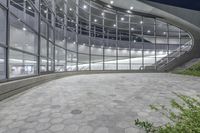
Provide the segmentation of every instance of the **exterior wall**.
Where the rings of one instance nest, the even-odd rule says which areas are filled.
[[[181,57],[176,59],[168,64],[166,66],[163,70],[164,71],[169,71],[177,67],[182,65],[186,62],[187,62],[193,59],[194,58],[199,58],[200,56],[200,15],[200,11],[191,10],[167,5],[162,4],[153,2],[146,0],[141,0],[142,2],[156,8],[150,13],[161,16],[169,22],[175,25],[179,25],[179,26],[184,28],[187,31],[193,36],[193,43],[194,45],[191,51],[186,53]]]

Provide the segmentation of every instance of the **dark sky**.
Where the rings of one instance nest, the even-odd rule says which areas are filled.
[[[149,0],[152,1],[157,2],[165,4],[167,4],[171,5],[185,8],[189,9],[196,10],[200,11],[200,0]]]

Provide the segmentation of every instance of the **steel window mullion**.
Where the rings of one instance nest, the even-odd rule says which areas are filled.
[[[31,53],[23,50],[12,47],[9,47],[10,50],[14,50],[20,52],[31,55],[36,56],[38,56],[38,54]]]
[[[7,20],[6,30],[7,28],[6,32],[7,30],[6,37],[6,41],[7,45],[6,52],[6,56],[5,60],[6,64],[5,63],[6,69],[6,77],[7,81],[9,78],[9,74],[10,76],[9,71],[9,53],[10,39],[10,0],[7,0],[7,7],[8,5],[7,15],[6,22]]]
[[[105,13],[103,9],[103,48],[102,46],[103,54],[103,72],[105,69]]]
[[[39,72],[37,72],[39,76],[40,74],[40,55],[41,53],[40,54],[41,45],[40,41],[41,41],[40,31],[41,27],[40,28],[41,19],[41,15],[40,10],[41,12],[41,5],[40,7],[41,1],[42,0],[39,0],[39,8],[38,21],[38,61],[37,59],[38,63],[38,67],[37,71]]]
[[[91,20],[92,22],[91,17],[92,17],[91,14],[91,0],[90,0],[89,5],[89,71],[91,71],[91,22],[92,24]]]
[[[118,15],[116,11],[116,47],[115,45],[116,53],[116,70],[118,70]]]
[[[67,38],[66,40],[67,34],[66,26],[67,24],[67,15],[66,17],[67,13],[67,5],[65,1],[64,4],[64,34],[65,46],[64,44],[65,48],[65,66],[64,70],[67,71],[66,67],[67,69],[67,49],[66,51],[67,47]]]
[[[169,63],[169,24],[167,22],[167,63]]]
[[[144,68],[144,29],[143,24],[144,26],[143,17],[142,18],[141,30],[142,32],[142,71]]]
[[[55,72],[55,46],[56,48],[55,41],[55,14],[56,16],[55,11],[55,0],[52,0],[52,7],[53,13],[52,18],[53,32],[53,72]]]
[[[179,29],[179,56],[181,56],[181,29]]]
[[[154,19],[154,42],[155,42],[154,46],[154,50],[155,54],[154,52],[155,56],[155,70],[157,70],[157,52],[156,54],[157,50],[157,39],[156,41],[157,37],[156,39],[157,32],[156,25],[156,19]]]
[[[133,69],[131,67],[132,60],[131,62],[131,15],[129,15],[129,70]]]
[[[79,56],[78,52],[79,54],[78,41],[78,33],[79,19],[77,14],[76,17],[76,41],[75,39],[76,45],[76,51],[77,55],[76,53],[77,57],[76,66],[76,71],[78,71],[79,67],[78,66],[79,60]],[[80,7],[76,6],[76,14],[80,13],[79,12],[79,8]],[[79,3],[79,0],[76,0],[76,5],[80,4]]]

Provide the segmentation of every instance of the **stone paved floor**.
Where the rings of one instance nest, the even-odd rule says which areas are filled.
[[[170,74],[138,74],[101,74],[76,76],[68,77],[49,82],[31,89],[21,94],[0,102],[0,133],[77,133],[143,133],[133,125],[135,118],[147,119],[158,124],[164,123],[168,120],[160,117],[160,115],[150,110],[148,104],[160,103],[168,105],[171,98],[176,98],[172,93],[173,91],[192,96],[200,92],[200,78],[194,77]]]

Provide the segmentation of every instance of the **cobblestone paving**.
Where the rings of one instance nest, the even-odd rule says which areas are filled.
[[[103,74],[87,75],[67,77],[49,82],[33,88],[13,97],[0,102],[0,133],[143,133],[139,129],[134,126],[134,120],[137,118],[153,121],[157,124],[162,124],[168,121],[159,115],[159,114],[151,111],[148,105],[158,103],[169,105],[169,100],[172,98],[176,98],[172,92],[176,92],[192,96],[200,92],[200,78],[194,77],[162,73],[160,74],[142,74],[138,73],[136,74]]]

